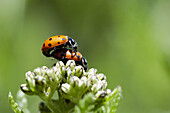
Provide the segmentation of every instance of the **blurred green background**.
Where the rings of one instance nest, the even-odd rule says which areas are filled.
[[[45,65],[49,67],[56,61],[52,61],[41,54],[41,49],[42,43],[50,36],[62,34],[70,36],[77,41],[79,45],[78,49],[88,61],[89,67],[97,68],[99,73],[104,73],[107,77],[108,83],[108,87],[112,89],[119,85],[121,85],[123,89],[123,98],[120,103],[117,113],[170,113],[170,0],[0,0],[0,90],[0,113],[11,113],[13,112],[9,106],[7,97],[10,90],[14,96],[22,83],[25,83],[25,73],[30,70]],[[33,96],[28,96],[29,107],[32,113],[38,113],[38,104],[40,101],[39,97]]]

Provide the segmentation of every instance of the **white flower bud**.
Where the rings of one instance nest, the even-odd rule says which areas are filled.
[[[97,91],[97,93],[95,95],[96,98],[103,98],[107,95],[105,91],[101,90],[103,91]]]
[[[55,73],[61,70],[55,66],[53,67],[52,68],[54,72]]]
[[[45,66],[42,66],[41,69],[46,70],[49,68]]]
[[[106,89],[106,93],[109,94],[113,91],[110,89]]]
[[[45,79],[44,78],[44,77],[38,75],[35,77],[36,83],[37,83],[41,85],[45,85],[46,83]]]
[[[90,81],[94,84],[97,83],[98,79],[96,76],[89,76],[88,79]]]
[[[89,83],[88,82],[88,81],[87,77],[83,76],[81,79],[81,81],[85,84]]]
[[[29,95],[33,95],[34,93],[28,86],[27,88],[27,84],[24,84],[20,85],[21,90],[25,93]]]
[[[58,70],[55,74],[55,80],[59,82],[59,80],[63,79],[62,78],[62,77],[59,71]]]
[[[28,72],[27,71],[25,75],[27,79],[27,77],[31,78],[35,78],[34,77],[35,74],[33,72],[29,71]]]
[[[107,81],[105,80],[103,80],[99,83],[103,85],[102,89],[106,89],[107,87]]]
[[[62,66],[61,69],[61,74],[64,75],[65,75],[66,71],[66,70],[65,66]]]
[[[71,68],[72,71],[76,65],[74,60],[68,60],[66,64],[66,69],[69,68]]]
[[[76,66],[73,71],[72,74],[73,75],[79,77],[83,75],[84,70],[82,66],[80,65],[78,66]]]
[[[101,84],[97,84],[97,83],[93,85],[91,89],[94,93],[95,93],[100,90],[101,90],[102,86]]]
[[[46,72],[47,74],[47,78],[49,81],[50,82],[54,80],[54,73],[52,69],[48,69]]]
[[[101,80],[106,80],[106,76],[104,74],[100,73],[101,74],[97,74],[97,78]]]
[[[97,72],[97,69],[91,68],[90,70],[89,68],[88,74],[93,74],[94,76]]]
[[[35,74],[33,72],[29,71],[26,73],[26,80],[29,85],[31,90],[34,90],[35,84],[35,79],[34,78]]]
[[[64,93],[68,93],[70,90],[70,85],[67,83],[63,84],[62,84],[61,88]]]
[[[68,68],[67,73],[67,80],[69,80],[72,74],[71,68]]]
[[[79,86],[80,79],[76,76],[72,76],[74,77],[71,77],[69,82],[71,86],[72,84],[72,87]]]
[[[33,72],[37,75],[41,75],[41,68],[39,67],[35,69],[34,70]]]
[[[63,62],[61,61],[60,61],[56,63],[56,67],[62,68],[60,67],[65,66]]]
[[[31,90],[25,85],[27,84],[21,84],[20,86],[23,91],[24,89],[24,92],[27,91]]]

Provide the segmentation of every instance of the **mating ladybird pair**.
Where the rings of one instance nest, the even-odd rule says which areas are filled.
[[[76,41],[73,39],[67,36],[63,35],[59,35],[57,36],[53,36],[49,38],[43,43],[42,48],[42,50],[41,48],[43,54],[47,57],[52,57],[62,61],[65,63],[69,60],[74,60],[77,65],[82,65],[86,71],[87,69],[87,62],[85,58],[83,57],[81,53],[77,51],[77,46],[78,46]]]

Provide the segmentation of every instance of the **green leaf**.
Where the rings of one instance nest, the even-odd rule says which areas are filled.
[[[8,99],[11,106],[11,107],[15,113],[24,113],[18,106],[18,105],[14,100],[12,95],[11,92],[9,92]]]
[[[87,94],[80,100],[78,104],[75,108],[75,113],[87,113],[88,112],[89,113],[93,108],[94,110],[95,104],[94,106],[95,102],[95,97],[93,93],[89,93]]]
[[[118,88],[115,88],[113,92],[111,93],[110,94],[107,98],[106,96],[107,100],[106,102],[107,102],[105,105],[104,104],[100,110],[100,112],[105,113],[115,113],[117,109],[120,99],[122,96],[122,90],[120,86],[116,87]]]

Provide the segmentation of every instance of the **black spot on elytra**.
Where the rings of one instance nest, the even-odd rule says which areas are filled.
[[[51,43],[49,43],[48,46],[51,47]]]
[[[60,42],[57,43],[60,44]]]
[[[52,39],[53,38],[49,38],[50,42]]]
[[[60,37],[60,36],[61,35],[57,36]]]
[[[43,43],[43,48],[45,45],[45,43]]]

